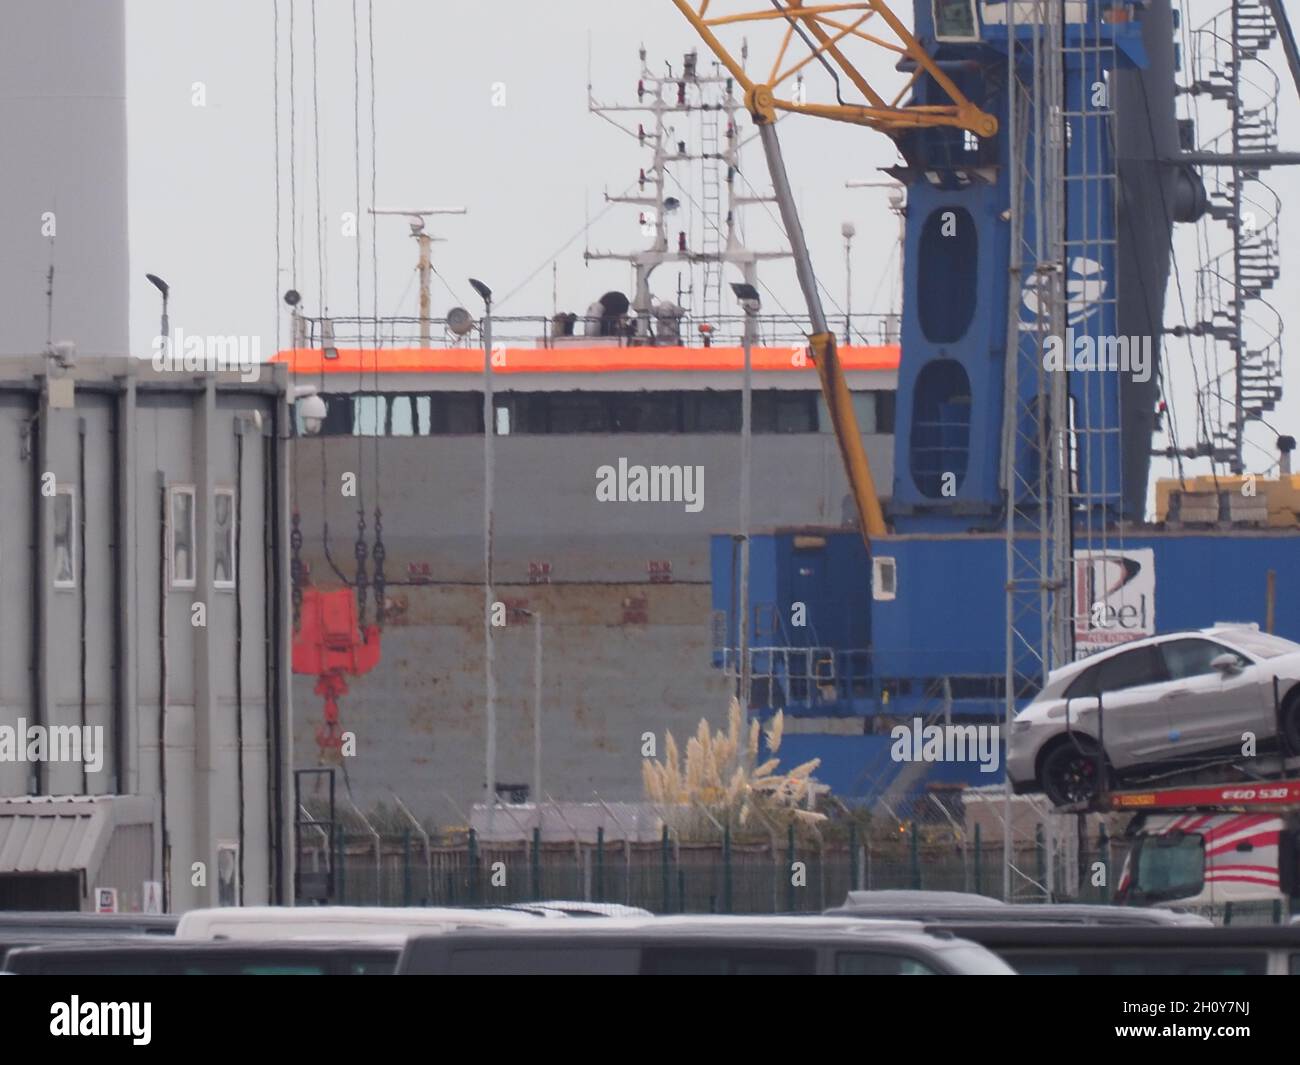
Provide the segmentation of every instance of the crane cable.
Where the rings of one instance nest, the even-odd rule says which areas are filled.
[[[282,220],[281,215],[282,194],[280,165],[281,151],[279,110],[280,92],[280,19],[279,0],[273,0],[273,113],[275,232],[275,272],[273,286],[275,293],[275,326],[276,352],[280,351],[280,297],[279,290],[282,266],[281,247]],[[291,499],[290,515],[291,519],[290,545],[291,549],[290,573],[291,583],[292,627],[295,632],[300,629],[303,581],[301,551],[303,544],[298,499],[299,450],[295,443],[292,453],[293,476],[289,488]]]
[[[382,537],[383,531],[381,501],[381,466],[379,454],[379,433],[377,428],[374,450],[375,539],[372,554],[374,561],[373,583],[377,622],[381,630],[386,620],[386,579],[384,571],[386,552]],[[375,0],[367,0],[367,33],[369,62],[371,198],[374,204],[377,184],[376,107],[373,12]],[[374,386],[377,410],[379,401],[379,355],[382,344],[378,306],[377,215],[371,214],[371,257],[374,318]],[[357,36],[354,0],[354,85],[360,85],[357,70]],[[354,90],[355,128],[359,132],[358,88]],[[356,147],[358,200],[360,196],[360,144]],[[360,314],[360,260],[358,247],[358,314]],[[418,418],[417,411],[411,410],[412,419]]]

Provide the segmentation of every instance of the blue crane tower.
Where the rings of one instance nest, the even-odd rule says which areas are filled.
[[[1102,0],[1069,0],[1065,4],[925,0],[914,5],[917,32],[970,98],[999,119],[999,135],[981,139],[954,128],[922,128],[896,138],[906,164],[895,172],[908,186],[902,342],[891,518],[896,532],[1003,529],[1008,505],[1020,508],[1025,525],[1037,526],[1029,512],[1053,487],[1043,465],[1060,467],[1060,490],[1075,529],[1141,519],[1146,497],[1171,226],[1197,218],[1206,205],[1195,171],[1178,161],[1179,128],[1174,109],[1176,52],[1168,0],[1123,4]],[[923,103],[936,87],[924,78],[914,88]]]

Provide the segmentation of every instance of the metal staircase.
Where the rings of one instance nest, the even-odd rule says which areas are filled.
[[[1216,414],[1206,422],[1200,448],[1235,473],[1245,472],[1244,435],[1247,424],[1274,409],[1280,397],[1281,317],[1265,296],[1280,277],[1278,240],[1280,200],[1256,167],[1236,165],[1208,171],[1209,217],[1227,229],[1206,240],[1205,247],[1218,248],[1197,270],[1195,331],[1229,350],[1229,365],[1202,383],[1202,405]],[[1278,34],[1269,9],[1251,0],[1240,0],[1195,31],[1190,96],[1211,98],[1224,106],[1229,124],[1206,143],[1205,151],[1235,155],[1276,152],[1279,79],[1262,57]]]

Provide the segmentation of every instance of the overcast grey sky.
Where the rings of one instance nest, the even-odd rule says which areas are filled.
[[[693,32],[669,0],[374,0],[377,202],[382,206],[466,206],[469,214],[435,220],[434,264],[452,290],[435,283],[434,314],[473,299],[465,278],[479,276],[502,298],[542,266],[536,277],[501,308],[503,314],[551,314],[553,281],[547,260],[604,208],[603,191],[621,192],[634,182],[649,153],[586,109],[589,54],[595,96],[605,103],[634,101],[641,43],[658,69],[697,45]],[[312,3],[295,1],[297,274],[291,275],[289,141],[289,0],[280,0],[281,274],[276,282],[273,0],[127,0],[132,346],[145,354],[157,329],[157,295],[142,278],[148,270],[172,284],[172,325],[193,333],[260,335],[264,354],[288,339],[279,294],[295,283],[310,314],[318,313],[315,136],[312,99]],[[845,178],[869,177],[897,156],[884,134],[796,116],[780,126],[816,268],[835,305],[842,305],[845,280],[841,222],[856,224],[854,311],[887,310],[893,272],[886,264],[897,227],[882,190],[846,190]],[[342,235],[342,213],[355,209],[352,11],[360,22],[362,206],[369,205],[370,163],[366,0],[316,0],[321,198],[326,234],[325,304],[333,315],[357,314],[355,240]],[[415,315],[414,245],[401,218],[378,221],[379,313]],[[583,264],[581,235],[558,258],[559,309],[580,310],[608,288],[628,288],[628,272],[621,264]],[[593,248],[628,250],[644,243],[634,207],[616,207],[590,229]],[[1191,387],[1185,348],[1171,341],[1170,359],[1184,442],[1191,436]],[[791,267],[781,262],[763,268],[772,303],[803,311]],[[1292,299],[1300,264],[1283,239],[1284,282],[1273,295],[1295,331],[1300,329]],[[781,237],[762,208],[749,208],[748,244],[770,249]],[[369,218],[362,218],[362,314],[372,314]],[[1299,149],[1294,96],[1285,82],[1281,147]],[[759,189],[770,188],[757,144],[747,151],[746,175]],[[1295,432],[1300,396],[1293,389],[1272,420]],[[1194,286],[1191,231],[1179,240],[1188,299]],[[884,54],[867,71],[884,85],[899,83]],[[1221,4],[1191,0],[1189,22],[1206,20]],[[666,268],[656,275],[658,294],[670,296],[676,274]],[[1273,185],[1288,200],[1298,177],[1279,173]],[[755,60],[770,55],[771,38],[754,33]],[[493,84],[504,85],[505,107],[493,106]],[[202,82],[207,106],[193,104],[195,82]],[[1259,429],[1254,439],[1271,448],[1272,433]],[[910,4],[898,3],[895,11],[910,23]],[[1284,235],[1300,220],[1284,214]],[[1280,51],[1275,69],[1287,78]],[[1177,320],[1174,299],[1165,321]]]

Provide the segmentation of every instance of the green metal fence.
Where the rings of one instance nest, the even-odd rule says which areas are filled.
[[[963,891],[1002,896],[1002,841],[983,842],[978,835],[962,843],[927,843],[915,829],[885,841],[850,839],[825,843],[799,838],[733,841],[728,834],[713,842],[680,842],[667,832],[656,842],[584,842],[532,839],[484,844],[472,831],[453,844],[432,845],[409,833],[398,837],[337,834],[333,856],[336,903],[366,905],[490,905],[551,899],[581,900],[632,905],[656,912],[723,913],[817,912],[843,902],[848,890],[901,888]],[[1056,888],[1050,896],[1057,900],[1108,902],[1123,856],[1104,835],[1081,849],[1073,893]],[[1066,884],[1059,854],[1051,860],[1041,838],[1020,846],[1014,855],[1020,898],[1046,899],[1046,883]],[[320,867],[324,854],[302,855]]]

